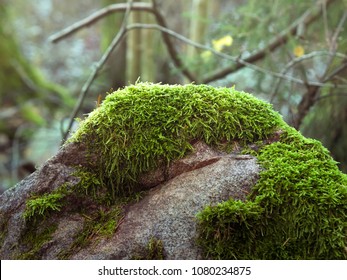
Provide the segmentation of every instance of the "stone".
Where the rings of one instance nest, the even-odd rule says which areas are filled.
[[[207,205],[213,205],[231,198],[243,200],[257,180],[259,172],[255,157],[236,158],[232,155],[216,152],[203,143],[199,142],[195,146],[194,152],[188,157],[178,161],[171,166],[168,180],[151,189],[143,199],[128,208],[123,220],[112,238],[104,239],[95,246],[91,246],[71,257],[77,259],[130,259],[143,252],[150,239],[154,237],[164,243],[164,259],[204,259],[200,249],[196,244],[196,219],[195,215]]]
[[[248,94],[231,89],[197,85],[174,86],[140,83],[125,88],[108,95],[102,105],[89,114],[80,127],[59,152],[28,177],[0,196],[0,259],[301,259],[347,259],[347,175],[338,170],[337,164],[320,142],[306,138],[285,123],[270,105]]]
[[[258,178],[259,169],[254,156],[230,154],[213,149],[201,141],[193,144],[194,151],[187,156],[171,163],[167,168],[160,166],[155,170],[142,174],[139,181],[144,189],[149,191],[141,200],[128,206],[124,216],[114,235],[110,238],[103,238],[95,240],[95,244],[69,254],[69,259],[130,259],[142,254],[151,238],[155,237],[165,243],[163,255],[167,259],[203,259],[202,254],[196,244],[196,214],[203,209],[205,205],[213,205],[232,197],[243,201]],[[84,163],[85,150],[73,143],[62,148],[59,153],[34,173],[20,183],[16,187],[5,192],[0,198],[0,207],[2,222],[8,216],[6,233],[0,253],[1,259],[20,258],[21,250],[25,251],[26,247],[17,245],[22,243],[21,239],[26,230],[26,224],[23,218],[26,202],[31,193],[42,193],[54,191],[58,186],[68,182],[73,185],[78,183],[78,179],[72,175],[73,169],[70,165],[75,163],[76,158],[80,158],[80,163]],[[86,219],[80,213],[69,214],[68,207],[65,212],[50,217],[50,224],[57,223],[57,228],[52,236],[37,253],[40,259],[58,259],[72,246],[76,237],[81,231]],[[66,151],[71,152],[68,157]],[[90,204],[88,208],[94,207]]]

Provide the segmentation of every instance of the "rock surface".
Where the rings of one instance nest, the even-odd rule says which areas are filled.
[[[154,237],[163,242],[165,259],[202,259],[201,253],[195,242],[196,236],[196,224],[195,215],[207,205],[227,200],[231,197],[243,200],[257,179],[259,169],[255,158],[245,155],[232,156],[227,154],[221,155],[202,143],[197,143],[195,153],[177,162],[169,169],[177,171],[170,174],[172,178],[154,188],[139,202],[130,206],[116,233],[112,238],[103,240],[96,246],[91,246],[72,257],[78,259],[131,259],[135,255],[142,252],[149,240]],[[181,175],[175,176],[175,173],[181,171]],[[190,167],[194,170],[189,171]]]
[[[70,214],[67,207],[49,217],[48,223],[55,224],[56,228],[49,241],[44,242],[36,251],[35,258],[50,259],[60,258],[68,250],[68,258],[75,259],[130,259],[142,254],[151,238],[162,241],[164,258],[169,259],[201,259],[202,255],[199,248],[196,244],[196,224],[195,215],[207,205],[214,204],[232,198],[243,200],[258,178],[259,168],[254,157],[247,155],[229,154],[214,150],[202,142],[196,142],[192,153],[181,159],[172,162],[168,167],[160,166],[155,170],[141,176],[140,181],[143,189],[149,190],[141,200],[126,207],[125,213],[114,234],[110,237],[91,238],[89,245],[77,250],[71,250],[75,241],[87,220],[85,216],[79,213]],[[77,184],[79,179],[72,175],[75,165],[90,165],[92,161],[85,160],[85,148],[72,142],[66,146],[40,169],[21,182],[14,188],[4,193],[0,198],[1,223],[3,232],[0,254],[1,259],[21,258],[28,248],[21,239],[28,226],[23,217],[26,201],[32,193],[41,194],[53,191],[64,183]],[[80,202],[85,211],[91,213],[97,211],[97,207],[91,200],[90,204]]]

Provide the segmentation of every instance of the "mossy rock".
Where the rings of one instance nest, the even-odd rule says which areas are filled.
[[[63,200],[69,196],[69,191],[82,191],[100,204],[106,203],[111,210],[118,201],[126,201],[130,197],[136,197],[142,190],[139,181],[140,175],[189,155],[196,141],[201,141],[218,150],[225,152],[250,154],[256,156],[261,169],[258,180],[244,201],[231,199],[215,205],[207,205],[203,211],[196,213],[199,234],[197,242],[204,252],[204,257],[214,259],[347,259],[347,176],[341,172],[327,150],[318,141],[306,138],[285,123],[280,115],[274,111],[271,105],[246,93],[237,91],[233,88],[216,88],[205,85],[169,85],[138,83],[108,94],[102,104],[80,123],[80,129],[69,139],[70,145],[85,146],[90,163],[78,168],[74,175],[80,178],[79,184],[67,192],[65,187],[61,197],[59,189],[41,198],[34,197],[33,205],[45,200],[45,206],[26,210],[26,217],[34,217],[37,210],[41,216],[46,209],[57,212],[64,206]]]
[[[160,163],[167,163],[185,156],[192,150],[192,143],[199,140],[223,150],[232,151],[236,145],[243,145],[265,139],[270,136],[284,124],[281,117],[273,111],[270,105],[255,98],[249,94],[232,89],[222,88],[218,89],[205,85],[170,86],[166,85],[139,83],[114,92],[108,95],[100,107],[95,110],[82,122],[81,126],[69,141],[86,143],[91,154],[101,154],[98,171],[111,187],[114,195],[131,193],[136,185],[139,174],[154,169]]]
[[[125,88],[108,95],[100,108],[90,114],[70,141],[82,141],[85,137],[89,138],[90,150],[98,150],[102,154],[99,171],[109,184],[111,181],[113,195],[132,191],[137,181],[138,175],[145,171],[155,168],[158,163],[163,161],[168,163],[189,153],[192,141],[200,140],[223,150],[232,150],[236,142],[244,148],[243,149],[257,156],[259,163],[263,168],[258,182],[245,202],[230,200],[215,206],[207,206],[205,210],[198,214],[200,232],[199,243],[204,249],[208,258],[223,259],[346,259],[347,205],[347,176],[339,171],[335,162],[320,142],[311,139],[307,139],[294,129],[288,126],[269,104],[255,98],[251,95],[231,88],[215,88],[203,85],[174,86],[140,83]],[[274,136],[277,131],[281,135],[277,142],[265,145],[266,140]],[[256,151],[251,149],[257,141],[263,141]]]

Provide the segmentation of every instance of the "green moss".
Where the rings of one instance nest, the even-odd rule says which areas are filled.
[[[46,226],[52,223],[50,219],[51,215],[60,211],[67,211],[73,213],[78,213],[85,217],[86,221],[82,230],[76,236],[75,241],[69,249],[64,251],[59,254],[60,258],[65,259],[69,257],[72,253],[84,247],[99,238],[111,236],[115,231],[124,214],[124,207],[128,204],[140,200],[145,192],[138,192],[126,197],[118,197],[114,200],[111,199],[106,187],[102,185],[100,181],[95,174],[80,168],[78,168],[72,175],[80,179],[78,183],[72,186],[67,182],[51,193],[40,195],[33,195],[27,202],[26,209],[23,215],[27,222],[27,228],[20,241],[20,245],[31,248],[17,258],[24,259],[36,259],[40,258],[39,253],[41,248],[50,237],[56,228],[56,226]],[[85,208],[86,201],[94,205],[92,208],[97,208],[90,210]],[[38,233],[37,228],[47,229],[39,232]]]
[[[147,246],[143,251],[136,254],[135,255],[132,259],[137,260],[164,260],[164,249],[162,240],[158,239],[152,236],[148,242]]]
[[[26,220],[30,220],[44,217],[48,212],[55,211],[60,211],[60,210],[62,206],[62,199],[63,199],[65,195],[63,193],[55,192],[54,193],[50,193],[42,195],[37,197],[35,196],[30,199],[27,200],[26,205],[26,209],[23,215],[23,216]]]
[[[230,148],[233,139],[245,143],[259,140],[267,137],[283,122],[279,115],[273,111],[270,105],[257,99],[246,93],[239,92],[232,88],[222,88],[218,89],[204,85],[196,85],[174,86],[140,83],[117,91],[107,96],[101,107],[93,111],[86,120],[82,122],[80,128],[70,141],[79,141],[86,142],[91,152],[100,154],[99,170],[97,172],[107,185],[112,186],[113,196],[131,192],[136,185],[138,175],[142,172],[155,168],[158,162],[167,162],[182,157],[192,150],[191,141],[199,139],[203,140],[208,144]]]
[[[124,215],[121,202],[120,204],[109,209],[101,209],[92,215],[91,216],[83,215],[86,219],[86,221],[82,230],[76,234],[74,242],[68,250],[62,251],[59,255],[59,259],[68,259],[70,255],[89,245],[92,242],[96,242],[99,238],[104,237],[111,237],[117,228],[119,223]]]
[[[41,259],[41,250],[44,244],[50,241],[54,232],[58,229],[56,224],[47,224],[40,222],[40,223],[36,222],[32,224],[26,231],[23,235],[21,241],[21,246],[24,247],[24,251],[15,259],[25,259],[30,260],[37,259]]]
[[[72,175],[76,177],[81,181],[73,187],[73,192],[78,193],[83,196],[87,196],[93,199],[97,204],[104,205],[108,205],[112,204],[112,198],[110,195],[110,189],[106,183],[103,180],[99,178],[99,174],[95,172],[89,171],[86,169],[77,167],[75,172]]]
[[[6,236],[7,236],[8,232],[8,221],[4,218],[2,214],[0,212],[0,222],[1,220],[0,225],[0,247],[2,247]]]
[[[206,256],[219,259],[346,259],[347,234],[347,176],[339,171],[335,162],[320,142],[302,137],[299,133],[287,127],[280,142],[265,146],[258,152],[258,161],[264,169],[246,202],[230,200],[213,207],[208,207],[198,214],[200,233],[199,241],[205,250]]]
[[[70,141],[82,141],[88,143],[90,152],[100,154],[99,170],[93,170],[101,180],[102,184],[108,186],[113,197],[130,193],[135,189],[139,173],[155,168],[158,163],[167,162],[183,157],[192,150],[192,141],[203,140],[208,144],[224,150],[232,150],[235,143],[243,147],[244,151],[256,155],[263,168],[258,182],[245,202],[229,200],[216,206],[209,206],[198,215],[200,232],[199,242],[204,249],[208,258],[277,258],[281,259],[316,258],[346,258],[346,176],[339,171],[327,151],[317,141],[306,139],[284,122],[279,114],[273,111],[270,105],[257,99],[246,93],[239,92],[234,89],[216,88],[204,85],[173,86],[141,83],[124,88],[108,95],[101,107],[93,111]],[[263,141],[272,137],[275,131],[282,131],[280,142],[270,144]],[[256,150],[247,147],[247,143],[255,143]]]
[[[139,201],[146,192],[139,192],[128,197],[118,197],[109,207],[105,207],[100,204],[99,206],[99,210],[91,213],[89,215],[81,213],[86,219],[84,226],[82,230],[76,234],[75,239],[73,243],[70,248],[60,253],[59,256],[60,259],[68,259],[70,255],[83,248],[87,247],[92,242],[97,242],[101,238],[109,238],[114,234],[122,220],[124,216],[124,208],[131,203]]]

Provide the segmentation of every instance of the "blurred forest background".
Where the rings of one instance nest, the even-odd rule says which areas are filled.
[[[57,152],[68,129],[77,126],[69,120],[75,117],[82,117],[95,108],[110,90],[115,90],[137,80],[175,84],[182,84],[191,82],[230,87],[235,85],[237,90],[250,92],[259,98],[271,102],[287,121],[306,136],[321,140],[330,151],[342,171],[347,172],[347,0],[274,0],[270,1],[248,0],[165,0],[122,1],[112,0],[71,0],[0,0],[0,190],[5,189],[12,186]]]

